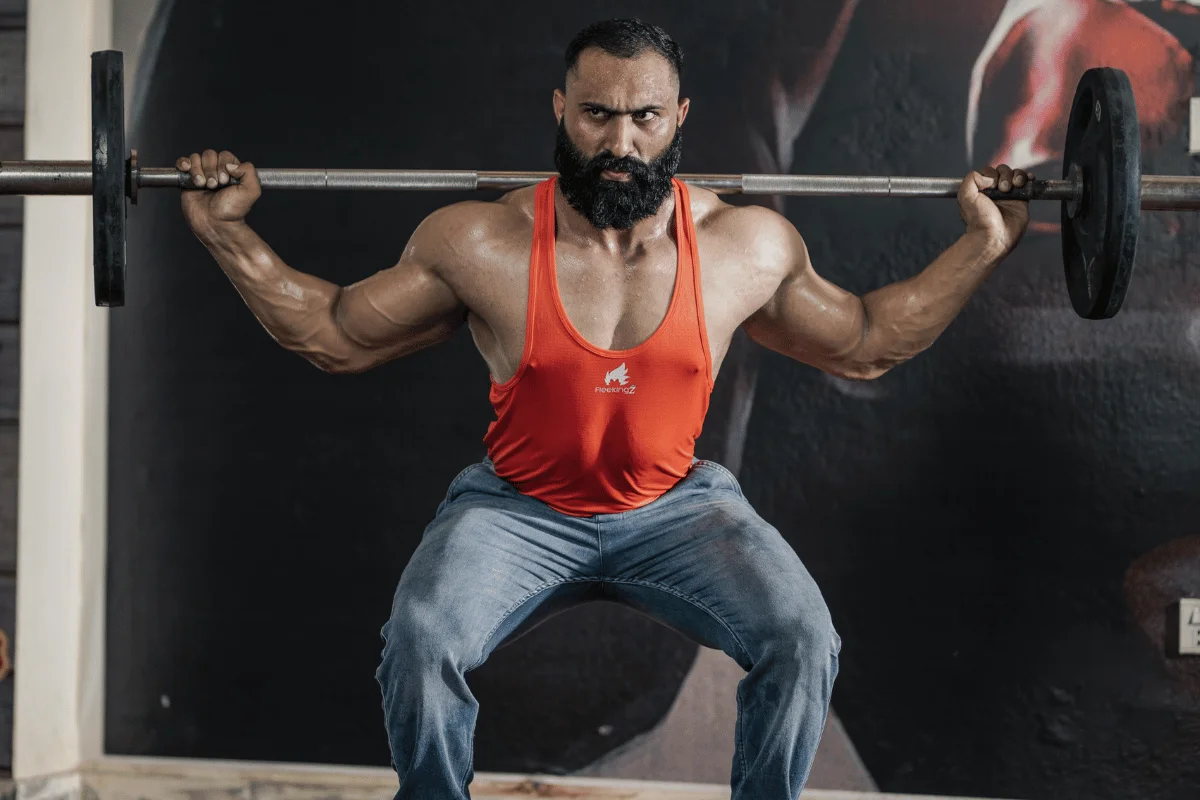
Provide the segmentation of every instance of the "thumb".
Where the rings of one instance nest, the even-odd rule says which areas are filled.
[[[979,196],[981,191],[994,185],[995,181],[994,179],[977,171],[972,171],[966,177],[960,185],[958,196],[959,202],[968,202],[972,203]]]
[[[968,181],[970,188],[977,192],[986,189],[992,188],[998,184],[998,176],[991,176],[978,171],[972,171],[968,177]]]
[[[257,174],[253,164],[246,162],[240,162],[235,160],[226,165],[227,172],[233,178],[237,179],[239,183],[244,186],[252,186],[257,187],[258,183]]]

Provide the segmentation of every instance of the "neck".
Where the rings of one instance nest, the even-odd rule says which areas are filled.
[[[559,186],[555,186],[555,216],[558,237],[567,235],[596,244],[610,252],[627,252],[639,249],[645,242],[672,234],[675,208],[675,196],[673,192],[666,197],[654,214],[636,223],[627,230],[599,229],[568,203]]]

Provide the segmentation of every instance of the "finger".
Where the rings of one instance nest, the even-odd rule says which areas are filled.
[[[229,174],[238,181],[239,185],[245,189],[254,192],[260,191],[260,187],[255,167],[251,162],[235,162],[229,168]]]
[[[176,169],[182,172],[186,172],[190,171],[191,167],[189,159],[186,157],[180,157],[176,162]]]
[[[203,172],[205,179],[205,184],[208,189],[216,189],[219,185],[217,179],[217,151],[209,149],[202,154]]]
[[[229,183],[230,177],[228,171],[232,163],[237,162],[231,151],[221,151],[218,156],[217,173],[217,180],[220,185],[225,185]]]
[[[1027,173],[1023,170],[1017,169],[1013,171],[1013,177],[1012,179],[1014,187],[1024,187],[1028,181]]]
[[[188,160],[189,164],[189,170],[192,176],[193,184],[197,187],[203,187],[205,184],[201,159],[199,153],[193,153]]]
[[[997,169],[998,174],[997,183],[997,188],[1002,192],[1007,192],[1011,190],[1012,186],[1012,169],[1006,164],[1001,164]]]

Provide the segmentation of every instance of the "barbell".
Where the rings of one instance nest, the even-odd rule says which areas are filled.
[[[1140,135],[1133,89],[1125,73],[1110,67],[1088,69],[1079,81],[1068,120],[1062,179],[1036,180],[1006,193],[991,189],[984,192],[991,198],[1061,202],[1062,250],[1068,292],[1076,314],[1087,319],[1109,319],[1120,310],[1133,270],[1141,210],[1200,210],[1200,176],[1141,176]],[[0,194],[41,195],[88,195],[92,196],[94,291],[97,306],[122,306],[125,298],[127,202],[136,204],[139,190],[150,188],[196,189],[190,174],[173,168],[150,168],[139,165],[136,150],[125,151],[123,53],[111,50],[92,53],[92,161],[0,161]],[[554,172],[494,172],[451,170],[259,169],[258,176],[263,189],[396,190],[507,190],[537,183]],[[720,193],[754,195],[955,198],[961,181],[956,178],[743,174],[680,174],[681,181]]]

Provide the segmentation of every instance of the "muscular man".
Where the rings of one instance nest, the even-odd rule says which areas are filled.
[[[182,211],[258,319],[278,342],[328,372],[359,372],[447,339],[465,322],[490,370],[495,419],[485,434],[489,457],[456,476],[398,583],[378,673],[399,798],[467,798],[473,772],[472,741],[478,706],[464,680],[499,644],[567,606],[593,598],[625,603],[709,647],[720,648],[743,666],[732,778],[733,800],[792,800],[804,786],[825,720],[842,644],[817,586],[783,536],[754,512],[733,476],[719,464],[692,458],[715,376],[738,326],[763,346],[851,380],[875,378],[930,346],[1021,236],[1028,220],[1026,204],[990,201],[979,190],[1023,185],[1030,176],[1003,166],[969,174],[960,188],[964,235],[917,276],[858,298],[816,275],[798,231],[781,215],[758,206],[737,207],[674,179],[689,102],[680,97],[681,50],[662,29],[625,19],[589,25],[567,47],[565,88],[554,93],[557,178],[489,202],[466,201],[436,211],[416,229],[397,264],[347,288],[290,269],[245,222],[261,191],[252,164],[212,150],[177,161],[205,191],[183,192]]]

